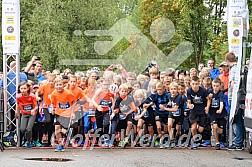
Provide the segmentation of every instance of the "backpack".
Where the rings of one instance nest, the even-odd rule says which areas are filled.
[[[4,146],[9,147],[13,147],[17,146],[17,134],[13,132],[6,132],[3,136],[2,142]]]

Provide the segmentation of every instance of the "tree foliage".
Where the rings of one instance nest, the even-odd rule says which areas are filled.
[[[194,66],[196,67],[200,62],[206,62],[208,58],[213,58],[220,62],[228,49],[227,36],[227,29],[224,16],[225,8],[227,4],[227,0],[21,0],[21,62],[21,67],[25,66],[32,56],[36,55],[40,56],[44,65],[48,70],[69,68],[73,70],[88,70],[92,65],[74,66],[67,66],[59,63],[61,59],[98,59],[116,59],[128,46],[135,47],[129,41],[123,40],[118,43],[110,52],[105,55],[101,56],[96,53],[94,49],[94,42],[101,39],[104,40],[111,39],[108,37],[89,37],[84,35],[84,30],[106,30],[113,26],[118,19],[127,18],[137,27],[161,50],[167,55],[183,41],[188,41],[192,43],[193,47],[193,52],[188,59],[183,62],[180,67],[187,69]],[[151,23],[155,20],[162,17],[170,19],[173,23],[176,30],[172,39],[164,43],[159,43],[153,39],[150,33]],[[133,58],[143,53],[136,51],[136,55],[132,56],[128,61],[132,61],[132,67],[125,67],[129,71],[136,67],[141,57]],[[250,11],[252,8],[251,2],[248,1]],[[76,30],[80,33],[76,36]],[[106,66],[100,66],[103,70]],[[138,43],[137,39],[132,40]],[[2,56],[0,60],[2,64]]]

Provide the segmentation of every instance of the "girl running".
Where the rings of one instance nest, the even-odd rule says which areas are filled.
[[[38,107],[35,95],[29,92],[31,91],[30,86],[28,83],[24,82],[20,84],[18,88],[18,94],[16,100],[17,102],[15,115],[17,119],[19,116],[19,110],[22,115],[21,118],[21,124],[20,128],[21,134],[21,140],[23,137],[26,130],[27,133],[27,140],[26,147],[28,148],[32,148],[32,143],[31,145],[32,137],[32,129],[36,118],[36,114],[38,109]]]

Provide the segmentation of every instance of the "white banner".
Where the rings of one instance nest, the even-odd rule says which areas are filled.
[[[235,76],[234,86],[232,96],[232,102],[230,112],[230,120],[231,122],[234,116],[237,100],[237,93],[239,88],[240,80],[241,59],[242,57],[242,49],[243,39],[242,41],[243,36],[247,37],[248,30],[248,26],[247,22],[248,11],[247,0],[228,0],[228,16],[228,36],[229,52],[233,52],[238,58],[236,75]]]
[[[20,7],[19,0],[2,0],[2,40],[3,50],[3,54],[19,54],[20,48]]]
[[[245,108],[245,116],[252,119],[252,88],[251,90],[252,86],[252,53],[251,51],[250,59],[250,63],[248,72],[247,77],[247,86],[246,84],[247,88],[246,91],[247,95],[246,93]]]

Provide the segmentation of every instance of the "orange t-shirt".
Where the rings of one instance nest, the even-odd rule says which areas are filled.
[[[95,89],[94,91],[93,88],[86,88],[83,92],[88,98],[92,99],[95,93]],[[84,104],[83,107],[83,111],[86,112],[89,110],[87,109],[91,109],[89,108],[94,109],[96,108],[94,106],[92,107],[89,106],[89,102],[88,102]],[[81,99],[84,100],[84,98]]]
[[[21,94],[17,94],[16,100],[21,113],[21,114],[25,114],[29,115],[31,114],[31,110],[35,108],[37,105],[37,103],[35,95],[31,93],[32,94],[27,95],[29,96],[24,96]]]
[[[50,101],[49,95],[51,95],[51,94],[54,90],[55,89],[54,86],[52,88],[48,83],[43,85],[38,89],[38,93],[39,95],[43,94],[43,98],[45,106],[46,105],[50,105],[51,103],[51,99]]]
[[[227,89],[229,84],[229,72],[228,72],[221,74],[219,77],[219,79],[223,82],[224,86],[224,89]],[[227,92],[226,93],[227,95]]]
[[[74,101],[74,96],[69,90],[63,89],[65,90],[61,93],[60,93],[56,90],[53,91],[51,95],[51,101],[53,106],[56,107],[55,112],[55,114],[64,117],[71,117],[73,101]]]
[[[98,105],[101,105],[104,107],[101,108],[103,108],[102,112],[108,111],[109,109],[109,107],[107,107],[108,103],[111,103],[110,105],[112,105],[111,97],[112,98],[114,98],[114,93],[112,93],[109,91],[105,93],[106,92],[101,91],[97,96],[96,99],[95,99]],[[101,104],[104,104],[104,106],[103,105]]]
[[[84,95],[84,93],[82,89],[78,87],[76,87],[72,89],[70,88],[69,87],[69,91],[71,91],[74,96],[74,100],[77,101],[77,100],[82,98]]]
[[[74,87],[73,89],[69,88],[69,91],[72,92],[73,96],[74,94],[74,100],[77,101],[77,100],[82,98],[84,95],[84,93],[82,89],[78,87]],[[80,105],[76,105],[75,110],[76,112],[78,110],[79,106]]]

